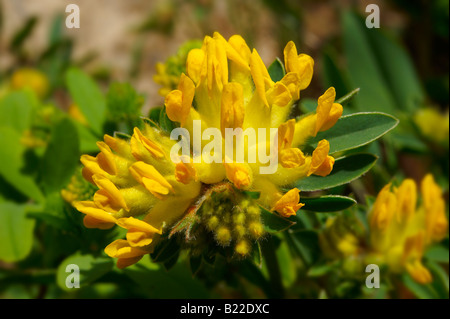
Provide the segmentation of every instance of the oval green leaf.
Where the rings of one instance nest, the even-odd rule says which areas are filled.
[[[70,68],[66,74],[66,82],[71,96],[85,117],[91,128],[99,135],[102,133],[103,129],[102,129],[105,118],[106,102],[105,98],[100,89],[91,77],[90,77],[82,71],[75,68]]]
[[[93,282],[111,270],[114,264],[114,260],[108,257],[95,257],[89,254],[84,254],[76,253],[62,261],[57,270],[56,282],[60,288],[67,291],[74,289],[67,286],[66,281],[71,281],[75,274],[74,268],[75,270],[77,266],[79,270],[79,281],[80,287],[86,286]]]
[[[0,260],[7,262],[15,262],[23,259],[31,252],[33,241],[33,232],[35,223],[34,219],[27,218],[26,214],[31,206],[21,204],[21,205],[11,202],[2,202],[0,205]]]
[[[308,141],[308,146],[315,148],[320,140],[325,139],[329,141],[330,145],[330,154],[357,148],[370,143],[376,140],[396,127],[399,122],[395,117],[387,114],[376,112],[362,112],[341,117],[332,128],[326,131],[317,133],[317,136]]]
[[[356,204],[356,201],[352,198],[344,196],[336,195],[327,195],[322,197],[310,198],[304,197],[299,200],[306,205],[301,210],[305,210],[317,212],[332,212],[341,211],[346,209]]]

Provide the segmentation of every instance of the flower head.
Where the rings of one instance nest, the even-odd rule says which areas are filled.
[[[115,225],[128,229],[126,239],[118,240],[107,247],[106,254],[119,259],[118,265],[122,267],[132,264],[145,254],[152,252],[159,239],[164,236],[173,236],[184,232],[185,244],[192,248],[193,253],[211,245],[224,248],[233,247],[233,255],[245,257],[251,252],[252,242],[264,237],[264,227],[261,217],[261,207],[285,217],[293,216],[301,207],[299,190],[294,188],[284,194],[282,190],[300,179],[313,175],[327,176],[333,168],[334,158],[329,155],[329,142],[323,139],[313,152],[309,153],[302,149],[308,138],[334,125],[342,113],[342,105],[334,103],[335,91],[331,87],[318,101],[317,111],[297,120],[288,118],[292,107],[312,79],[314,62],[308,55],[298,54],[294,42],[289,42],[284,51],[286,73],[280,81],[272,79],[258,52],[249,48],[242,37],[235,35],[227,41],[217,32],[212,37],[206,36],[201,47],[192,49],[187,55],[185,72],[181,74],[176,88],[165,96],[165,107],[168,118],[189,132],[188,154],[171,154],[173,148],[177,143],[158,127],[146,124],[142,129],[136,128],[129,141],[106,135],[103,142],[98,143],[100,153],[95,157],[85,155],[80,159],[84,165],[83,176],[99,188],[92,200],[79,202],[74,205],[85,215],[85,226],[105,228]],[[203,138],[211,127],[218,130],[221,147],[212,147],[209,140]],[[233,132],[231,148],[235,156],[227,156],[228,141],[226,137],[229,131]],[[275,159],[275,169],[270,173],[261,173]],[[258,200],[247,196],[245,191],[260,193]],[[204,160],[210,153],[215,153],[216,162]],[[196,134],[202,137],[198,145],[194,138]],[[201,131],[195,131],[200,122]],[[255,138],[248,132],[254,132]]]

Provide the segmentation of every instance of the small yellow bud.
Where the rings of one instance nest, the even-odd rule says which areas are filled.
[[[248,241],[246,240],[242,240],[238,242],[235,247],[235,252],[240,255],[243,256],[249,254],[250,250],[250,245]]]
[[[223,226],[222,226],[218,228],[216,232],[216,239],[220,245],[225,246],[229,245],[229,244],[231,240],[231,235],[230,231],[227,227]]]
[[[246,228],[245,227],[241,225],[236,225],[234,229],[234,233],[235,233],[237,238],[241,238],[245,236],[246,232]]]
[[[233,220],[234,224],[239,225],[241,225],[245,223],[246,216],[245,215],[243,212],[238,212],[233,215]]]
[[[251,235],[256,239],[260,238],[263,234],[264,232],[262,224],[259,222],[252,222],[248,227]]]
[[[211,230],[212,230],[216,229],[219,223],[219,219],[215,216],[210,217],[207,223],[207,227]]]
[[[260,215],[260,208],[257,206],[251,206],[247,208],[247,214],[251,217],[259,217]]]

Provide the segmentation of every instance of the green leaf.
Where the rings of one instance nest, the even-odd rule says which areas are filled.
[[[320,255],[321,250],[319,244],[319,240],[318,233],[313,230],[303,230],[295,232],[286,232],[286,236],[287,240],[305,263],[306,265],[310,266],[316,262]]]
[[[351,182],[370,170],[377,160],[377,156],[370,154],[360,153],[362,154],[354,154],[337,159],[336,159],[333,170],[328,176],[322,177],[313,175],[298,181],[295,186],[302,191],[312,191],[328,189]]]
[[[37,107],[37,102],[36,98],[31,91],[23,90],[25,91],[17,91],[9,93],[5,97],[0,100],[0,126],[9,126],[15,129],[18,133],[22,134],[26,130],[30,128],[32,121],[33,113],[33,109]]]
[[[79,162],[79,143],[77,130],[69,119],[65,118],[56,124],[52,132],[52,136],[43,157],[41,175],[42,173],[42,180],[47,191],[50,192],[61,189],[69,181]]]
[[[330,154],[357,148],[370,143],[376,140],[396,127],[399,121],[395,118],[389,115],[382,113],[371,112],[369,113],[356,113],[341,117],[332,128],[323,132],[319,132],[316,136],[308,141],[308,146],[314,148],[317,146],[318,142],[324,139],[328,140],[330,144]]]
[[[346,58],[349,75],[350,87],[358,87],[362,90],[354,99],[355,105],[359,110],[372,111],[380,111],[388,113],[392,113],[396,108],[396,104],[378,65],[376,57],[365,33],[366,26],[362,20],[357,17],[354,13],[348,10],[343,10],[342,23],[344,41],[343,42],[344,53]]]
[[[177,242],[177,237],[173,237],[169,239],[167,238],[163,240],[155,247],[154,251],[151,255],[153,262],[165,262],[178,253],[180,249],[180,247]]]
[[[202,255],[196,256],[191,255],[190,257],[189,255],[189,264],[192,275],[193,276],[195,277],[202,265]]]
[[[149,112],[149,116],[148,114],[149,119],[153,121],[156,124],[160,123],[159,122],[160,114],[163,107],[153,107]]]
[[[317,212],[332,212],[341,211],[346,209],[356,204],[356,201],[352,198],[344,196],[336,195],[328,195],[320,197],[313,198],[301,197],[300,202],[306,204],[301,210],[307,210]]]
[[[0,127],[0,156],[1,162],[0,169],[0,173],[5,179],[8,182],[12,185],[19,191],[30,198],[40,202],[44,199],[41,191],[30,176],[24,174],[21,170],[24,164],[23,154],[25,150],[24,146],[21,144],[20,140],[21,136],[11,127]]]
[[[261,216],[262,222],[264,226],[265,231],[269,232],[270,233],[274,233],[286,230],[287,229],[296,224],[295,223],[295,222],[289,220],[268,211],[262,207],[260,207],[261,209]]]
[[[284,76],[286,74],[284,66],[282,62],[279,58],[275,58],[277,59],[269,66],[268,71],[269,74],[272,80],[272,81],[277,82],[281,80]]]
[[[56,277],[56,281],[59,287],[67,292],[74,289],[66,286],[66,279],[74,273],[68,265],[75,265],[79,267],[79,281],[80,287],[86,287],[105,274],[112,270],[114,264],[114,260],[108,257],[95,257],[89,254],[82,254],[78,252],[64,259],[58,267]]]
[[[416,71],[409,55],[396,39],[380,29],[367,29],[365,32],[378,62],[377,67],[381,70],[385,80],[386,85],[390,88],[390,91],[395,99],[397,108],[407,111],[414,111],[424,103],[425,99],[425,94]]]
[[[93,130],[99,135],[101,135],[105,118],[105,113],[106,105],[105,98],[100,89],[93,79],[79,69],[71,68],[66,72],[66,83],[70,93],[74,101],[78,106]]]
[[[10,45],[11,50],[15,51],[19,50],[22,46],[25,40],[30,36],[38,22],[38,18],[35,16],[31,16],[33,17],[28,18],[21,28],[13,35]]]
[[[123,270],[123,272],[139,285],[146,293],[148,298],[178,298],[209,298],[209,293],[208,291],[201,282],[193,278],[187,266],[179,263],[168,271],[164,270],[157,264],[151,262],[149,258],[143,258],[140,262]]]
[[[33,208],[33,206],[21,204],[17,204],[12,202],[2,202],[0,205],[0,260],[7,262],[15,262],[24,259],[31,251],[33,243],[33,234],[35,222],[33,219],[27,218],[27,212]]]
[[[429,260],[436,262],[443,263],[449,263],[449,249],[445,247],[441,246],[433,246],[428,249],[425,254],[425,257]]]
[[[335,101],[335,103],[338,103],[342,105],[346,105],[347,104],[359,93],[360,89],[361,88],[356,88],[340,98]]]
[[[409,274],[406,273],[402,276],[402,280],[405,285],[417,298],[422,299],[437,299],[438,297],[437,293],[436,292],[432,287],[430,284],[424,285],[416,282]]]
[[[171,121],[167,115],[165,106],[163,107],[160,112],[159,119],[159,125],[162,130],[169,134],[171,133],[173,129],[177,127],[175,123]]]

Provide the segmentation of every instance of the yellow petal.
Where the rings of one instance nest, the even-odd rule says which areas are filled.
[[[204,51],[201,49],[192,49],[188,54],[186,63],[186,67],[187,73],[192,80],[196,83],[199,83],[203,64],[204,63],[205,55]]]
[[[132,176],[140,183],[151,193],[156,197],[161,198],[160,194],[161,195],[168,195],[169,191],[173,189],[171,185],[153,166],[140,161],[130,166],[129,170]]]
[[[178,89],[171,92],[167,95],[165,99],[165,103],[167,115],[171,121],[179,122],[182,127],[185,123],[189,115],[195,92],[195,86],[192,80],[183,73],[180,78]]]
[[[266,94],[267,100],[270,106],[274,105],[278,106],[283,107],[287,106],[291,101],[292,100],[292,96],[288,88],[281,82],[276,82],[273,87],[266,92]]]
[[[293,41],[289,41],[284,50],[284,54],[286,73],[293,72],[298,73],[299,77],[299,82],[298,86],[301,91],[308,87],[311,81],[313,75],[314,61],[309,55],[303,54],[298,55],[296,47]]]
[[[239,54],[242,59],[247,65],[247,67],[250,60],[251,52],[251,50],[250,49],[243,38],[239,35],[234,35],[229,38],[228,42],[235,51]],[[237,63],[239,62],[234,61]]]
[[[195,182],[197,179],[197,173],[194,164],[190,163],[187,163],[181,162],[176,165],[175,170],[175,176],[176,180],[184,184],[187,184],[194,180]]]
[[[247,189],[251,185],[252,181],[252,172],[250,168],[247,163],[224,163],[227,178],[239,189]]]
[[[94,175],[93,179],[95,183],[100,189],[94,196],[94,200],[97,206],[106,210],[110,210],[117,211],[122,208],[128,211],[129,209],[125,201],[118,188],[108,179],[102,176],[98,175]]]
[[[294,188],[290,190],[285,194],[277,201],[272,209],[273,210],[277,211],[281,216],[286,217],[286,218],[296,214],[296,213],[300,208],[304,206],[304,204],[300,203],[299,204],[300,198],[300,194],[299,196],[300,191],[296,188]]]
[[[232,82],[225,85],[222,93],[221,106],[221,131],[223,136],[225,136],[225,128],[242,128],[243,123],[244,119],[244,109],[243,90],[241,84],[234,82]]]
[[[139,128],[135,127],[134,129],[134,133],[130,141],[131,151],[133,155],[136,159],[140,159],[139,152],[139,148],[136,144],[138,143],[144,147],[152,156],[156,158],[160,158],[164,157],[164,152],[159,145],[153,142],[143,135]]]
[[[115,218],[110,214],[103,210],[97,207],[94,202],[90,201],[81,201],[79,202],[75,202],[74,205],[75,208],[82,213],[86,214],[84,221],[85,226],[88,228],[95,228],[106,229],[110,228],[114,226],[116,222],[116,218]]]
[[[250,60],[250,65],[251,73],[255,86],[256,91],[259,96],[263,102],[265,106],[270,107],[266,97],[266,90],[271,87],[272,87],[274,83],[271,79],[266,67],[265,66],[256,49],[253,49]]]
[[[155,233],[161,234],[162,232],[161,230],[154,227],[148,223],[146,222],[133,217],[127,217],[125,218],[120,218],[117,220],[117,224],[122,227],[126,229],[134,231],[138,231],[152,234]]]
[[[97,156],[97,161],[100,167],[108,173],[112,175],[116,175],[117,173],[117,169],[114,158],[114,155],[111,150],[109,146],[105,143],[101,141],[100,140],[97,144],[97,145],[101,151]]]
[[[312,157],[310,168],[307,175],[309,176],[313,174],[321,176],[326,176],[330,174],[332,170],[335,161],[333,157],[328,155],[328,153],[330,148],[328,140],[321,140],[316,148],[313,152]]]
[[[416,209],[417,195],[417,190],[416,183],[411,179],[405,179],[399,187],[397,191],[397,203],[398,207],[397,212],[397,220],[400,222],[406,223],[409,219],[414,214]]]
[[[113,258],[130,258],[139,257],[144,255],[148,253],[148,251],[142,249],[137,247],[131,247],[127,241],[128,240],[118,239],[108,245],[104,250],[107,255]]]
[[[291,145],[293,140],[295,129],[295,119],[292,119],[282,124],[278,127],[278,149],[281,150],[288,148],[290,148]]]
[[[296,148],[286,148],[288,149],[284,149],[279,152],[279,161],[282,166],[286,168],[294,168],[304,164],[305,162],[305,157],[303,153],[300,149]]]

